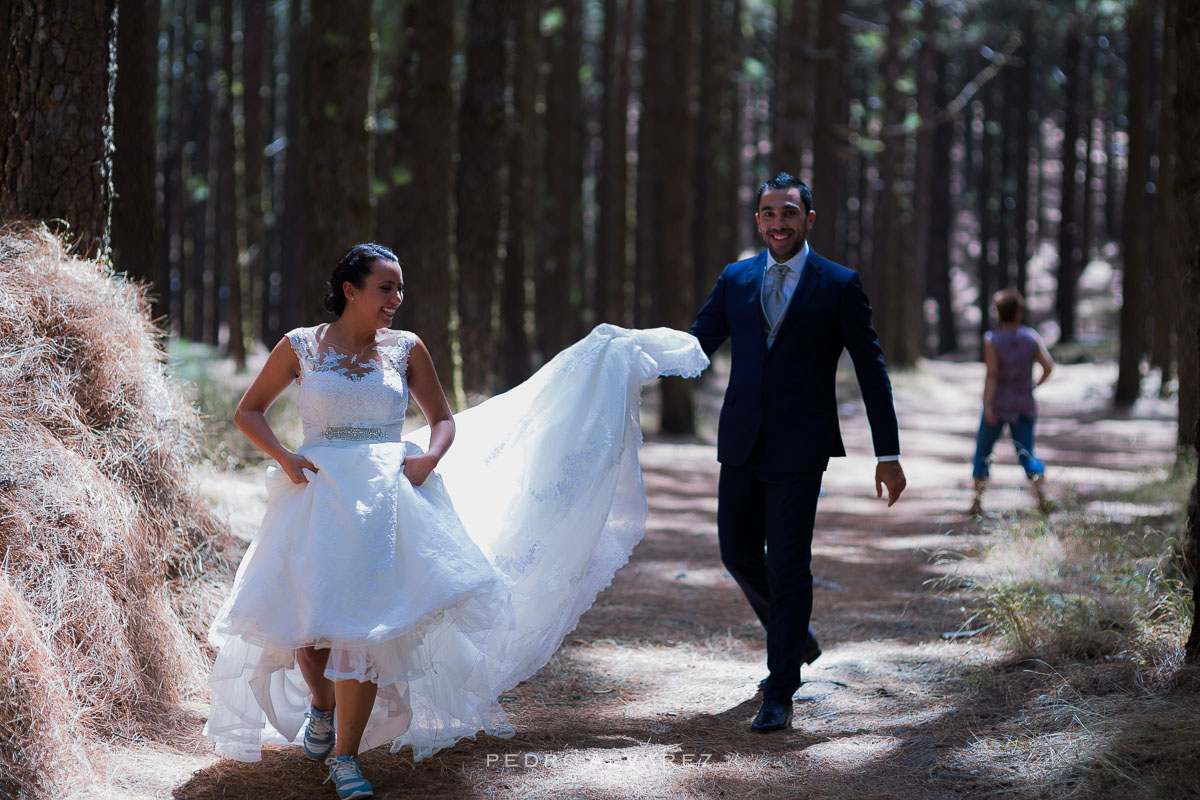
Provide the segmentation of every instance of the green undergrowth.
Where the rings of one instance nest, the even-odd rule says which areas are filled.
[[[1005,696],[1013,724],[1004,740],[980,737],[975,754],[990,763],[1020,764],[1024,782],[1045,797],[1200,797],[1200,675],[1183,664],[1183,648],[1194,614],[1190,579],[1180,554],[1187,496],[1196,473],[1194,463],[1185,463],[1126,490],[1072,491],[1049,519],[1033,513],[1009,515],[987,522],[976,547],[967,552],[939,554],[943,563],[956,563],[955,575],[941,580],[941,588],[962,596],[968,609],[962,629],[1001,649],[1004,657],[966,677],[978,690]]]
[[[962,569],[943,583],[973,594],[971,627],[986,625],[1015,658],[1037,658],[1053,663],[1082,659],[1125,657],[1140,663],[1153,663],[1167,652],[1181,648],[1193,615],[1189,584],[1179,552],[1185,521],[1184,508],[1195,470],[1185,465],[1125,490],[1091,493],[1078,490],[1067,493],[1062,504],[1049,518],[1030,513],[1008,515],[984,523],[986,538],[973,552],[942,555],[962,560]]]
[[[184,381],[190,399],[201,413],[203,421],[203,434],[201,442],[201,458],[219,469],[235,470],[261,461],[266,457],[234,426],[233,417],[239,401],[265,362],[268,352],[261,347],[249,355],[247,369],[238,371],[234,362],[213,346],[177,339],[168,341],[167,349],[170,366],[174,374]],[[282,443],[294,449],[302,442],[302,430],[296,390],[294,386],[284,392],[268,411],[267,418]]]

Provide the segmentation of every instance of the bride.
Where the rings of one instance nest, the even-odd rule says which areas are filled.
[[[709,363],[692,336],[668,329],[633,331],[603,324],[514,389],[452,417],[429,353],[417,335],[388,327],[404,296],[403,272],[394,253],[378,244],[359,244],[347,251],[332,273],[326,305],[336,322],[291,331],[278,343],[239,405],[234,420],[249,439],[279,463],[268,471],[268,506],[261,526],[238,569],[232,592],[212,623],[210,640],[218,652],[211,681],[211,709],[205,732],[221,754],[253,762],[265,742],[301,742],[307,757],[325,761],[340,798],[373,796],[356,757],[358,752],[390,741],[393,752],[409,744],[417,761],[482,730],[497,737],[514,735],[497,697],[541,668],[643,536],[647,511],[638,458],[640,389],[658,375],[697,376]],[[264,413],[293,380],[299,383],[304,440],[295,454],[280,445]],[[403,440],[401,435],[410,392],[430,424]]]

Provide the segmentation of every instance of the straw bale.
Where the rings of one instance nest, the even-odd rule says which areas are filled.
[[[231,574],[232,541],[190,485],[189,466],[196,454],[199,419],[169,374],[142,288],[95,262],[74,258],[43,226],[9,225],[0,230],[0,419],[0,620],[6,631],[0,650],[0,665],[7,669],[0,690],[0,774],[14,785],[0,785],[0,795],[52,796],[54,784],[81,774],[86,757],[49,759],[46,754],[84,753],[88,742],[115,736],[151,735],[155,722],[174,714],[180,701],[200,691],[207,666],[202,635],[221,587]]]
[[[73,714],[74,706],[65,685],[65,677],[52,652],[42,641],[29,606],[4,575],[0,575],[0,668],[0,753],[0,797],[33,797],[53,793],[63,779],[88,774],[88,765],[79,742],[79,731]]]

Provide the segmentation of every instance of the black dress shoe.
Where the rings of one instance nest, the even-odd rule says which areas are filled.
[[[772,700],[764,700],[756,717],[751,725],[751,729],[756,732],[769,732],[789,727],[792,719],[793,709],[791,701],[786,703]]]
[[[803,651],[800,656],[802,665],[807,665],[811,664],[821,656],[823,651],[820,649],[819,645],[814,637],[810,636]],[[758,687],[759,691],[764,691],[767,679],[765,678],[759,681]]]

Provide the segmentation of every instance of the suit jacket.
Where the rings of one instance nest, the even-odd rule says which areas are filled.
[[[838,361],[844,349],[851,355],[865,405],[876,455],[898,455],[898,433],[890,383],[876,332],[871,325],[871,309],[858,274],[811,251],[771,349],[767,349],[761,298],[767,252],[726,266],[690,330],[709,356],[728,338],[732,347],[731,372],[719,420],[718,461],[737,466],[746,463],[761,435],[765,456],[774,468],[789,471],[824,471],[830,457],[845,455],[839,424],[835,386]]]

